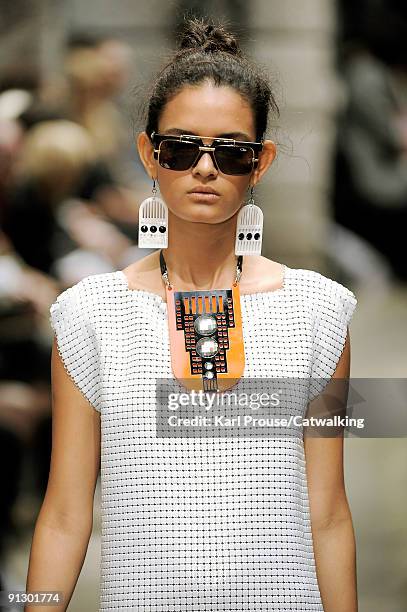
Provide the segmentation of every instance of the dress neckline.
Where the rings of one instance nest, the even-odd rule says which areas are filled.
[[[283,272],[282,286],[275,289],[250,293],[240,294],[241,301],[261,295],[267,295],[272,296],[283,295],[286,293],[289,276],[291,269],[285,264],[281,264]],[[126,275],[123,270],[119,270],[113,273],[119,279],[126,290],[131,294],[143,294],[152,297],[166,307],[167,303],[160,295],[154,292],[143,289],[131,289],[128,284],[128,280]]]

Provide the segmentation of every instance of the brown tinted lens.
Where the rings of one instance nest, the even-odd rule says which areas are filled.
[[[160,145],[159,162],[162,167],[173,170],[178,170],[180,171],[189,169],[193,164],[199,152],[199,147],[197,144],[172,140],[163,140]]]
[[[230,145],[220,145],[216,147],[215,155],[216,161],[221,172],[232,175],[243,175],[248,174],[252,171],[253,165],[253,159],[254,155],[253,151],[250,147]]]

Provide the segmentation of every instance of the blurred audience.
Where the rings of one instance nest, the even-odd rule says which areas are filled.
[[[63,112],[44,105],[36,91],[20,89],[25,84],[8,81],[11,88],[0,91],[0,450],[3,467],[3,492],[0,503],[0,561],[7,541],[16,533],[14,512],[22,481],[31,483],[24,493],[42,499],[48,479],[51,444],[50,362],[52,334],[49,322],[49,307],[60,292],[90,274],[113,271],[125,266],[139,256],[131,238],[137,231],[137,207],[129,207],[133,203],[126,190],[115,182],[89,130],[74,122],[63,118]]]
[[[50,406],[49,369],[50,351],[48,314],[50,305],[60,291],[57,283],[42,273],[27,266],[14,250],[11,243],[2,230],[10,185],[14,178],[15,164],[23,144],[23,129],[12,117],[12,113],[1,114],[9,104],[2,107],[0,98],[0,458],[2,465],[2,494],[0,498],[0,561],[4,552],[6,539],[16,532],[12,513],[20,488],[24,459],[28,459],[32,467],[31,478],[33,487],[40,495],[44,493],[49,471],[50,441]]]
[[[70,51],[65,60],[65,72],[69,86],[68,114],[73,120],[86,127],[93,139],[99,154],[111,162],[119,150],[121,144],[127,136],[120,116],[111,99],[118,91],[115,76],[112,72],[112,64],[106,56],[96,49],[87,48]]]
[[[51,449],[51,422],[50,361],[53,336],[49,321],[49,308],[61,291],[89,275],[121,269],[149,252],[137,248],[138,220],[138,205],[147,195],[150,185],[141,175],[130,130],[124,123],[117,101],[128,84],[131,55],[129,46],[114,38],[74,35],[68,42],[60,77],[50,83],[32,66],[17,64],[2,69],[0,76],[0,460],[3,466],[0,502],[0,588],[3,583],[3,553],[14,536],[18,536],[22,517],[15,511],[24,508],[28,522],[35,519],[36,503],[42,501],[47,486]],[[131,166],[130,181],[123,180],[125,164]],[[16,504],[21,494],[29,503]]]
[[[341,56],[341,68],[347,91],[347,104],[339,123],[335,170],[334,215],[337,222],[365,239],[386,258],[394,275],[402,281],[407,281],[407,261],[404,254],[405,228],[407,224],[407,10],[404,5],[391,0],[385,4],[377,3],[366,3],[366,12],[360,16],[359,26],[350,37],[345,37],[346,43]]]
[[[58,82],[52,82],[44,88],[43,97],[52,105],[62,109],[65,117],[85,127],[93,138],[98,155],[105,161],[115,177],[120,179],[122,172],[120,164],[124,154],[128,155],[129,129],[124,120],[124,111],[118,107],[129,80],[132,53],[129,46],[118,39],[94,36],[89,34],[77,33],[68,38],[61,77]]]
[[[131,241],[109,222],[100,207],[91,199],[99,189],[97,155],[93,141],[84,128],[70,121],[60,120],[40,123],[29,130],[25,138],[23,150],[16,165],[13,184],[10,189],[8,203],[4,213],[3,226],[15,249],[27,264],[58,279],[65,286],[67,280],[58,275],[58,261],[78,248],[88,250],[99,257],[98,271],[113,271],[126,260],[126,252],[131,246]],[[102,187],[106,186],[106,179],[102,177]],[[77,269],[77,277],[81,275],[81,270]]]

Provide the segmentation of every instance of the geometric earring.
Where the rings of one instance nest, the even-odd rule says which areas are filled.
[[[140,204],[139,211],[139,218],[138,247],[143,248],[168,248],[168,209],[165,203],[161,198],[157,197],[156,181],[153,178],[152,196],[147,198]]]
[[[254,202],[254,186],[251,187],[249,202],[240,209],[237,220],[235,246],[235,255],[260,255],[262,246],[263,224],[263,212]]]

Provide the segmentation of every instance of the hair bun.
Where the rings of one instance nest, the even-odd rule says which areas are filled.
[[[240,49],[235,37],[228,32],[223,26],[214,24],[203,19],[194,18],[186,20],[184,27],[181,33],[178,46],[179,50],[200,50],[204,52],[225,52],[234,55],[240,55]]]

